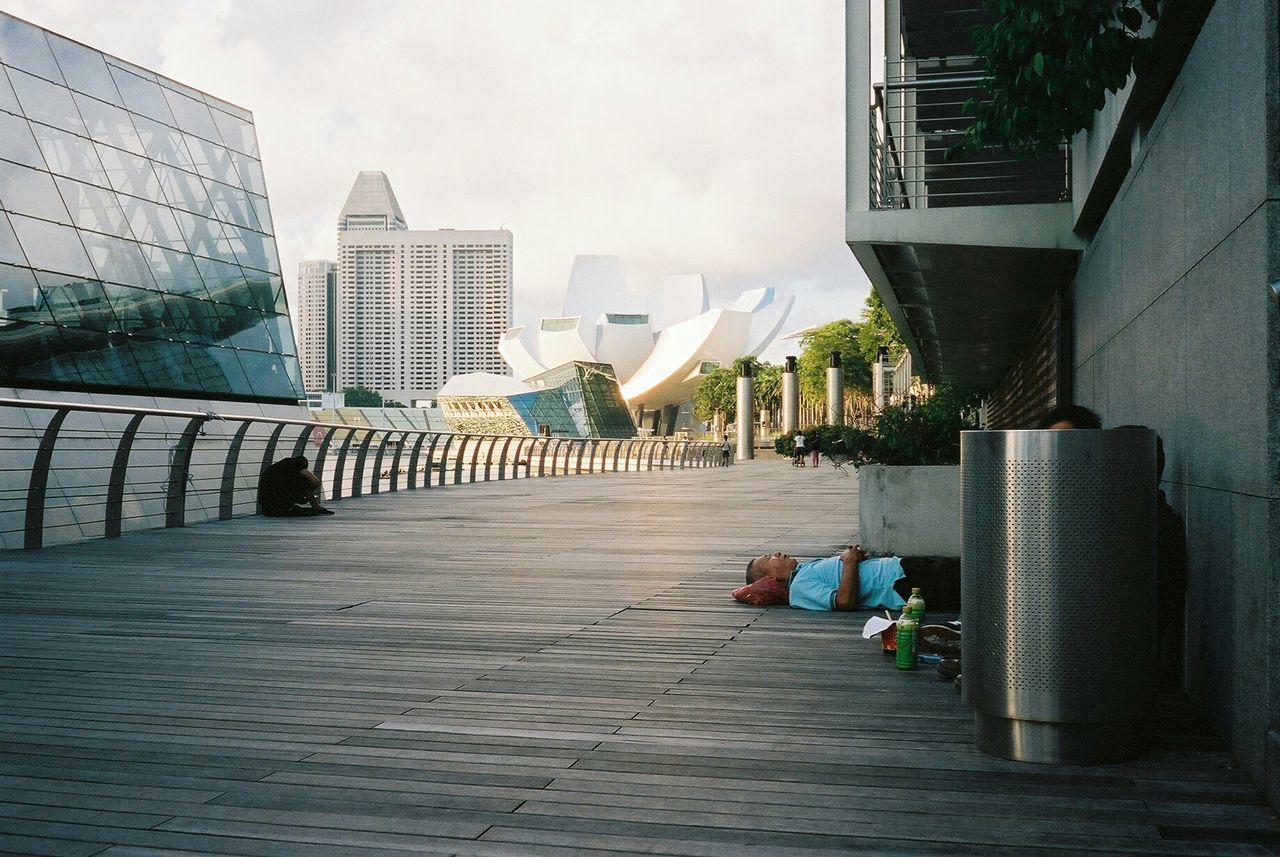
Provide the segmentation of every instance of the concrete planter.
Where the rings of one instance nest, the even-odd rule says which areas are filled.
[[[960,483],[958,466],[891,466],[870,465],[859,468],[859,542],[870,553],[893,553],[903,556],[959,556],[961,552],[960,511]]]

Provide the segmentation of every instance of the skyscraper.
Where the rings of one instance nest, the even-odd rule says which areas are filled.
[[[333,391],[336,368],[336,301],[337,267],[335,262],[324,260],[304,260],[298,266],[298,305],[296,315],[298,320],[299,350],[303,381],[308,392]]]
[[[511,268],[512,236],[508,230],[410,230],[384,172],[363,171],[358,176],[338,219],[337,305],[337,387],[364,386],[401,401],[432,397],[452,375],[481,371],[505,374],[511,372],[496,349],[500,338],[511,322]]]

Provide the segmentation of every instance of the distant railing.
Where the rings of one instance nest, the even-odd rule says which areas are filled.
[[[43,547],[49,530],[62,530],[62,540],[120,536],[123,531],[159,527],[180,527],[199,520],[223,520],[255,512],[258,478],[278,458],[307,455],[328,500],[449,485],[548,476],[718,466],[722,461],[719,444],[670,438],[622,439],[478,435],[346,425],[276,417],[0,398],[0,437],[4,438],[0,469],[0,536],[5,546],[32,549]],[[32,415],[45,412],[50,416],[42,425]]]
[[[985,149],[976,153],[950,153],[962,141],[972,118],[962,111],[967,98],[988,98],[980,83],[987,77],[982,59],[968,55],[933,59],[912,59],[886,63],[885,83],[875,83],[870,115],[871,208],[876,209],[928,208],[1057,202],[1070,200],[1070,151],[1065,143],[1053,154],[1028,158],[1000,149]]]

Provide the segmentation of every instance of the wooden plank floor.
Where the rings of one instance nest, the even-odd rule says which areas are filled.
[[[771,548],[820,555],[855,535],[857,481],[832,470],[794,470],[781,461],[761,461],[725,469],[544,479],[418,491],[342,502],[334,519],[246,519],[0,557],[0,852],[59,855],[518,855],[651,853],[679,855],[928,854],[1275,854],[1280,826],[1243,775],[1173,707],[1154,751],[1132,764],[1088,768],[1022,765],[987,757],[972,748],[970,718],[953,688],[927,673],[901,674],[857,633],[865,616],[746,608],[728,599],[748,558]]]

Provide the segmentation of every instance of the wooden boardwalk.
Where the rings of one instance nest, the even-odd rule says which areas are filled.
[[[970,718],[952,686],[927,673],[899,673],[858,633],[865,615],[743,608],[727,598],[749,557],[776,547],[798,554],[823,554],[855,535],[856,479],[764,460],[733,468],[492,483],[343,501],[331,519],[245,519],[0,557],[0,852],[60,855],[540,855],[563,854],[781,855],[1276,854],[1280,827],[1251,784],[1171,706],[1155,750],[1136,763],[1092,768],[1021,765],[988,757],[972,748]]]

